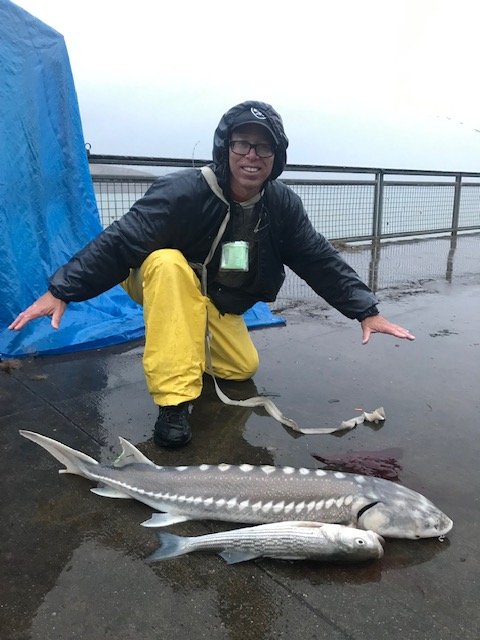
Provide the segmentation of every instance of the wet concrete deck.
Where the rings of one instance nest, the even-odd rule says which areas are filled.
[[[478,639],[480,635],[480,567],[478,544],[480,529],[479,419],[480,411],[480,291],[478,241],[460,241],[467,259],[447,277],[411,278],[418,261],[405,259],[395,269],[395,283],[381,289],[382,312],[418,336],[413,344],[378,335],[362,347],[359,327],[317,301],[280,301],[288,326],[255,331],[254,338],[261,356],[261,367],[254,380],[258,392],[271,394],[282,410],[305,426],[331,426],[358,413],[384,405],[387,419],[383,426],[361,426],[341,436],[298,436],[259,411],[222,406],[208,382],[192,413],[194,439],[187,448],[172,453],[157,449],[150,438],[156,413],[144,386],[141,362],[142,346],[137,343],[114,349],[21,362],[21,367],[0,370],[1,514],[1,547],[2,561],[0,637],[4,640],[136,639],[302,639]],[[139,526],[152,510],[134,501],[104,499],[89,492],[90,483],[82,478],[56,474],[60,465],[46,452],[18,435],[18,428],[41,432],[103,461],[112,461],[119,451],[118,435],[125,436],[158,464],[235,463],[268,463],[315,467],[323,466],[314,456],[337,458],[368,453],[379,461],[393,458],[400,482],[426,495],[455,521],[447,540],[388,540],[383,560],[351,566],[261,559],[228,567],[218,556],[199,553],[152,565],[143,561],[157,546],[155,532]],[[196,522],[170,527],[173,532],[196,535],[221,528],[222,524]],[[222,385],[234,397],[246,397],[254,392],[252,383]],[[425,244],[415,255],[429,255]]]

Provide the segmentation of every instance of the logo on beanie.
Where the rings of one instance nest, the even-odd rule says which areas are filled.
[[[258,109],[254,107],[251,107],[251,112],[257,119],[266,120],[266,116]]]

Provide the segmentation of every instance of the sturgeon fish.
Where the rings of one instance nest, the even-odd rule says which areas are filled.
[[[277,558],[291,560],[308,559],[322,561],[356,562],[382,558],[384,539],[373,531],[366,531],[335,524],[327,524],[315,522],[287,521],[266,524],[197,536],[185,537],[167,533],[157,533],[161,546],[146,560],[150,562],[181,556],[197,550],[216,551],[229,564],[245,561],[260,557]]]
[[[396,483],[376,477],[317,469],[270,466],[236,465],[229,464],[167,467],[155,465],[132,444],[120,437],[122,453],[112,465],[99,464],[96,460],[57,441],[37,433],[21,430],[21,435],[43,447],[66,467],[59,472],[80,475],[100,485],[90,490],[99,495],[114,498],[133,498],[161,512],[142,524],[151,527],[160,527],[191,520],[216,520],[256,524],[292,520],[342,524],[366,530],[373,530],[381,536],[412,539],[445,536],[451,529],[454,522],[423,495]]]

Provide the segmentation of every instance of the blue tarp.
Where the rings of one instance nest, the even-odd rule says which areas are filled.
[[[76,93],[64,40],[61,35],[8,0],[0,0],[0,296],[0,358],[70,352],[113,345],[144,336],[143,311],[118,287],[90,301],[70,304],[58,330],[51,329],[49,317],[35,320],[18,333],[6,329],[12,320],[46,290],[49,276],[102,230],[87,159]],[[264,319],[262,326],[284,322],[272,315],[268,307],[260,303],[258,318],[253,311],[246,319],[249,326],[259,326],[259,317]]]
[[[77,99],[64,39],[61,35],[8,0],[0,0],[0,328],[0,352],[1,358],[44,353],[56,353],[109,345],[138,337],[143,334],[143,318],[141,309],[118,287],[89,302],[71,306],[65,315],[60,330],[53,331],[47,318],[35,321],[19,333],[5,329],[16,316],[46,290],[49,275],[101,231],[101,227],[86,155]]]
[[[256,329],[279,325],[285,325],[286,323],[285,319],[280,316],[275,316],[271,311],[267,304],[263,302],[258,302],[243,314],[246,324],[249,329]]]

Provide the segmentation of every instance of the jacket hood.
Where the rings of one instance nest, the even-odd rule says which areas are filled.
[[[258,101],[245,101],[233,107],[222,116],[214,135],[213,154],[213,169],[223,193],[228,193],[229,177],[229,150],[228,146],[232,129],[240,124],[239,119],[246,111],[252,111],[252,120],[256,113],[260,112],[259,124],[264,124],[272,134],[276,142],[275,157],[272,172],[267,181],[274,180],[283,172],[287,160],[286,151],[289,142],[284,130],[281,116],[270,104]]]

